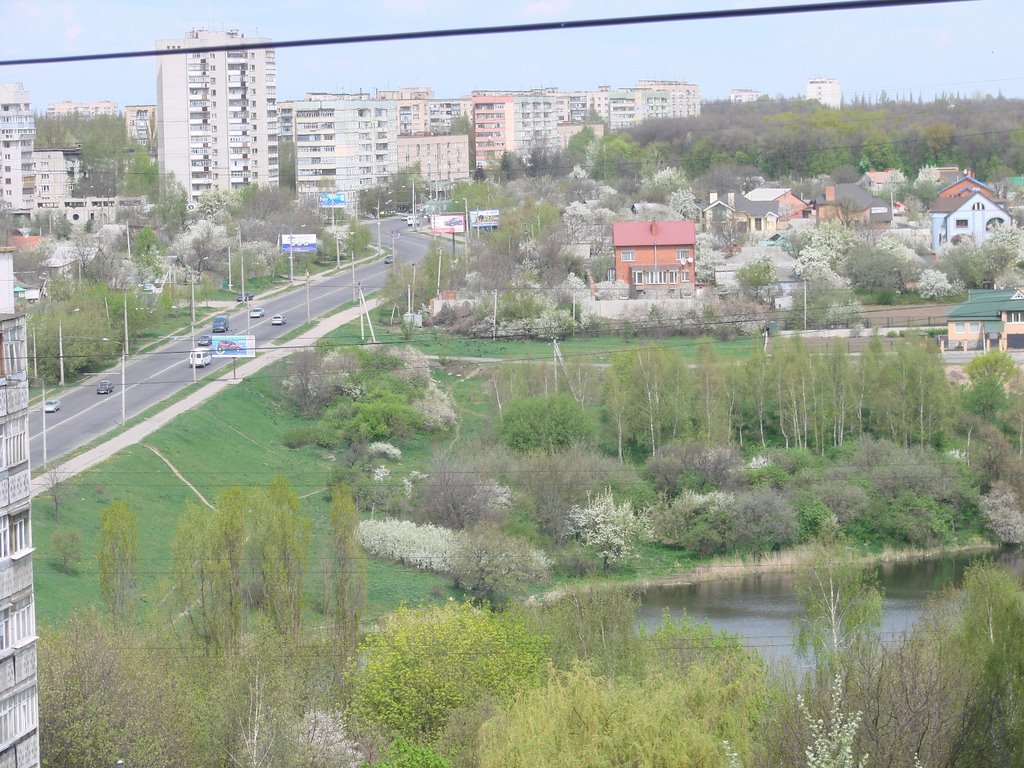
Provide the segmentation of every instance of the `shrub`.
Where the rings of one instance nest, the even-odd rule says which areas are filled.
[[[835,516],[827,506],[819,500],[809,498],[805,498],[797,503],[797,533],[799,542],[807,542],[819,539],[832,539],[837,531],[837,521]]]
[[[1017,494],[1006,483],[996,483],[989,492],[982,497],[979,504],[982,514],[990,527],[1002,543],[1020,544],[1024,539],[1024,517]]]
[[[787,546],[795,540],[797,529],[797,516],[795,508],[784,495],[775,490],[764,488],[736,494],[732,501],[735,530],[735,544],[739,548],[755,552],[762,552]]]
[[[546,397],[522,398],[513,400],[504,408],[499,433],[502,442],[514,451],[527,452],[540,449],[548,451],[565,449],[573,445],[592,443],[595,432],[595,426],[589,412],[582,409],[571,396],[559,394]]]
[[[741,474],[746,483],[752,487],[757,488],[768,488],[779,489],[783,488],[790,479],[790,475],[782,467],[775,465],[769,466],[743,469]]]
[[[359,543],[367,553],[373,556],[387,559],[419,569],[445,573],[452,573],[454,557],[459,541],[458,533],[442,527],[428,524],[420,525],[405,520],[364,520],[359,522],[358,535]]]
[[[693,550],[702,557],[726,551],[733,547],[736,535],[735,520],[731,507],[732,496],[720,493],[700,494],[686,490],[668,504],[661,504],[652,511],[651,520],[652,538],[661,544]]]

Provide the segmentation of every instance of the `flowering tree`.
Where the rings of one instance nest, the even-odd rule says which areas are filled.
[[[571,522],[586,546],[592,547],[602,559],[604,572],[608,572],[612,563],[636,555],[638,546],[648,535],[647,514],[636,514],[629,500],[616,506],[610,487],[604,493],[589,501],[587,507],[574,509],[570,514]]]
[[[714,284],[716,270],[724,261],[723,253],[714,248],[714,237],[708,233],[700,233],[696,235],[695,254],[696,281],[707,284]]]
[[[695,194],[691,188],[686,187],[677,189],[670,194],[668,201],[668,206],[673,215],[681,219],[690,220],[697,220],[700,216],[700,209],[697,203]]]
[[[957,288],[952,284],[944,273],[938,270],[930,269],[924,269],[921,274],[918,281],[918,291],[921,297],[927,299],[936,299],[951,295],[957,292]]]

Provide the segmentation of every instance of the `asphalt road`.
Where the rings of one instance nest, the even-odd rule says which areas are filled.
[[[192,338],[179,337],[156,349],[141,355],[130,355],[125,366],[123,388],[120,367],[85,379],[80,385],[46,395],[60,399],[61,409],[57,413],[43,414],[41,402],[33,406],[29,419],[31,467],[44,465],[44,441],[47,462],[92,441],[120,424],[123,401],[125,417],[129,419],[167,398],[193,382],[193,369],[188,366],[188,354],[192,347]],[[305,278],[296,276],[294,288],[262,298],[258,293],[251,305],[263,307],[266,314],[262,319],[249,319],[246,306],[240,305],[229,312],[231,334],[250,334],[256,336],[256,350],[308,319]],[[308,304],[311,319],[329,312],[353,299],[351,272],[345,270],[309,281]],[[387,249],[392,241],[392,232],[402,234],[394,240],[398,264],[421,264],[430,244],[430,235],[411,231],[399,217],[380,221],[381,244]],[[384,264],[383,259],[355,268],[355,279],[367,296],[381,287],[391,266]],[[212,365],[194,370],[197,379],[222,374],[233,365],[232,360],[214,357]],[[114,393],[107,395],[96,394],[96,383],[105,377],[114,383]],[[271,326],[271,316],[282,313],[289,323],[284,326]],[[206,323],[195,328],[196,334],[211,332]],[[375,237],[377,222],[370,221],[371,232]]]

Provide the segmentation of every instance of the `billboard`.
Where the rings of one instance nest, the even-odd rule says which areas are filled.
[[[286,235],[281,235],[281,250],[286,253],[302,253],[306,252],[315,253],[317,250],[317,239],[315,234],[290,234]]]
[[[431,216],[430,230],[434,234],[461,234],[465,232],[465,215],[460,213],[458,214],[443,214]]]
[[[332,193],[322,193],[318,194],[318,206],[321,208],[332,208],[345,207],[347,203],[347,197],[345,192],[334,192]]]
[[[500,210],[474,210],[469,213],[470,227],[476,229],[496,229],[499,225]]]
[[[255,336],[249,335],[213,335],[211,342],[211,351],[214,356],[223,357],[246,358],[254,358],[256,355]]]

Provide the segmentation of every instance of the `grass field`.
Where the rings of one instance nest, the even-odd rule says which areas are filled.
[[[377,342],[387,344],[411,344],[426,354],[442,358],[492,358],[510,361],[525,360],[551,361],[552,357],[552,342],[537,339],[519,340],[496,339],[480,339],[456,336],[439,329],[430,328],[416,329],[411,339],[407,340],[399,327],[378,324],[377,313],[372,313]],[[689,361],[696,361],[699,347],[704,340],[691,337],[643,338],[606,335],[597,337],[559,339],[559,345],[564,357],[606,362],[611,354],[651,345],[661,348],[677,350]],[[719,358],[744,358],[763,346],[763,338],[759,337],[743,337],[729,341],[714,341],[715,351]],[[359,320],[355,320],[329,335],[330,342],[341,345],[356,345],[367,343],[370,332],[361,337]]]
[[[67,482],[60,510],[60,525],[78,531],[83,547],[83,558],[77,569],[64,574],[54,553],[51,537],[58,526],[51,499],[44,493],[34,503],[33,527],[37,554],[35,561],[39,622],[52,625],[74,609],[100,603],[96,549],[99,515],[104,506],[114,501],[126,501],[139,518],[139,586],[141,614],[166,602],[171,575],[171,545],[181,511],[187,502],[203,504],[197,493],[212,503],[228,487],[262,487],[276,474],[288,479],[301,499],[301,511],[311,519],[313,534],[307,592],[312,604],[318,603],[321,589],[317,563],[325,534],[329,501],[327,483],[333,458],[329,452],[313,447],[292,450],[282,447],[282,435],[305,422],[282,407],[275,392],[282,368],[279,364],[232,387],[99,466]],[[369,571],[369,606],[372,616],[392,609],[402,602],[439,601],[453,594],[449,579],[371,560]],[[410,445],[409,463],[423,464],[429,455],[430,445],[426,440],[422,445]]]

